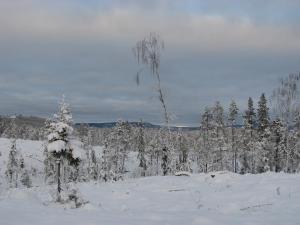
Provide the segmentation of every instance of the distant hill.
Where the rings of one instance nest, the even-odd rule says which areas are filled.
[[[104,123],[76,123],[77,126],[79,126],[83,124],[86,124],[92,127],[101,128],[111,128],[115,126],[117,122],[106,122]],[[173,130],[179,130],[179,129],[187,131],[198,130],[201,128],[197,127],[183,127],[171,126],[170,129]],[[155,129],[159,129],[163,127],[164,126],[159,125],[151,124],[153,123],[144,122],[142,123],[145,128]],[[133,126],[138,127],[140,126],[140,122],[128,122]]]
[[[22,126],[27,125],[39,128],[43,127],[45,124],[46,119],[44,118],[32,116],[27,116],[19,115],[14,117],[8,116],[0,116],[0,121],[1,121],[7,124],[13,119],[14,119],[17,126]],[[101,128],[111,128],[115,126],[117,122],[103,122],[101,123],[75,123],[75,126],[79,126],[85,124],[89,125],[90,127]],[[188,131],[195,130],[199,130],[199,127],[183,127],[171,126],[170,129],[173,130],[179,130],[179,129]],[[145,128],[155,129],[159,129],[163,127],[164,126],[153,124],[148,122],[144,122],[142,123]],[[136,127],[140,126],[140,122],[129,122],[131,125]]]

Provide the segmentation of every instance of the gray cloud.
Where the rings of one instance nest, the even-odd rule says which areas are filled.
[[[159,32],[167,44],[163,55],[161,69],[162,81],[171,112],[177,116],[173,123],[198,125],[200,112],[204,106],[220,99],[226,106],[231,99],[235,99],[243,109],[248,97],[253,96],[256,100],[262,91],[270,94],[279,77],[299,70],[300,30],[294,27],[288,16],[284,23],[277,23],[273,13],[266,19],[259,20],[259,16],[254,14],[251,6],[240,3],[238,9],[233,12],[222,10],[222,1],[213,1],[194,10],[189,9],[188,5],[178,1],[172,4],[168,1],[125,1],[114,1],[114,4],[107,3],[100,7],[97,3],[94,10],[82,1],[77,1],[71,6],[64,1],[60,5],[50,3],[43,5],[33,1],[15,1],[19,3],[8,1],[0,1],[0,94],[1,114],[19,113],[48,116],[55,111],[60,97],[64,92],[71,103],[76,121],[109,121],[121,118],[132,120],[142,119],[157,123],[161,122],[160,106],[156,98],[154,79],[148,74],[144,73],[141,86],[137,87],[134,82],[134,75],[138,68],[131,51],[136,41],[151,31]],[[277,8],[279,3],[268,2],[267,8]],[[293,12],[292,6],[284,8],[284,12]],[[267,22],[274,17],[274,23]],[[186,6],[181,10],[178,6]],[[283,11],[280,16],[285,17]]]

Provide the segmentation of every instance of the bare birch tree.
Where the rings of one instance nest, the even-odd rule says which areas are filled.
[[[164,43],[158,34],[154,33],[150,33],[147,37],[137,42],[136,46],[133,49],[134,55],[137,60],[138,64],[142,65],[146,68],[150,69],[150,73],[155,77],[157,84],[158,99],[159,99],[163,112],[164,123],[168,130],[168,135],[163,139],[162,154],[162,164],[163,174],[166,175],[171,171],[170,167],[172,160],[170,149],[172,148],[170,127],[169,126],[170,118],[161,84],[160,69],[160,62],[161,52],[164,48]],[[143,68],[137,72],[136,81],[138,86],[140,82],[140,76],[144,68]]]
[[[137,42],[136,46],[133,49],[134,55],[138,62],[138,64],[144,65],[144,66],[149,68],[151,73],[156,79],[157,83],[157,87],[158,97],[162,107],[164,115],[164,121],[166,126],[169,127],[170,117],[168,112],[164,94],[161,86],[160,69],[160,62],[161,52],[164,48],[164,43],[158,34],[154,33],[150,33],[147,37]],[[140,76],[143,71],[143,68],[137,72],[136,81],[137,85],[141,84],[140,83]]]

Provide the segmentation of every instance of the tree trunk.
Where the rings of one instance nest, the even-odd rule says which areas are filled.
[[[56,161],[57,165],[57,202],[61,202],[61,172],[60,174],[61,166],[61,161],[60,159]]]

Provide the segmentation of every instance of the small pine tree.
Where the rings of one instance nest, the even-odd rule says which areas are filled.
[[[109,149],[107,141],[105,141],[102,155],[101,160],[101,167],[99,173],[99,178],[105,182],[116,179],[114,177],[115,174],[114,174],[112,166],[113,166],[113,162],[110,160],[114,159],[112,155],[110,154],[113,152]]]
[[[264,135],[264,131],[269,127],[269,109],[267,106],[267,101],[264,93],[263,93],[260,98],[259,103],[258,101],[257,118],[258,131],[260,134],[260,136],[262,136]]]
[[[16,144],[16,139],[13,139],[11,144],[11,148],[10,148],[8,161],[7,165],[7,169],[5,173],[10,187],[18,187],[19,166],[18,161],[18,154]]]
[[[245,117],[244,115],[245,123],[245,127],[250,130],[251,137],[252,137],[254,128],[256,123],[256,115],[254,107],[253,101],[251,97],[249,97],[248,102],[248,108],[245,112]]]

